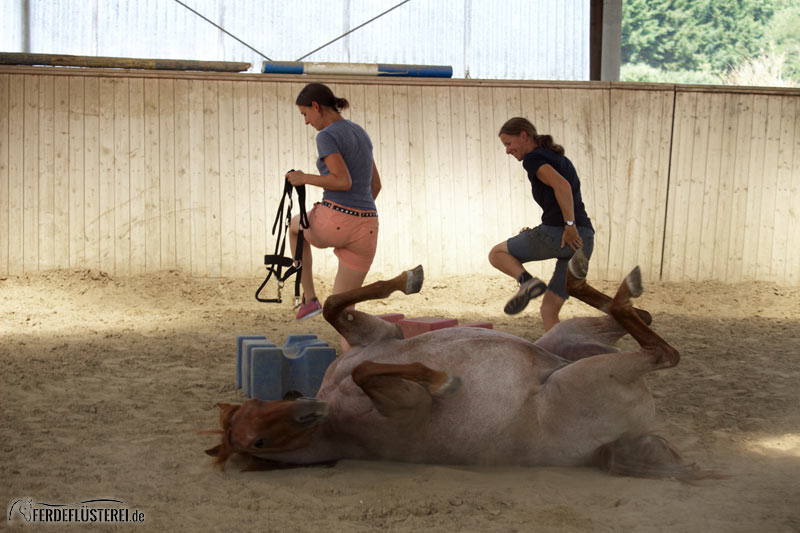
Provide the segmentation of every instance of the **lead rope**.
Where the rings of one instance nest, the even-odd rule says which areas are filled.
[[[268,303],[282,303],[281,292],[286,280],[296,274],[295,285],[295,309],[300,306],[300,292],[302,269],[302,258],[304,243],[303,229],[307,229],[310,225],[305,207],[305,185],[295,186],[300,210],[300,228],[293,258],[284,256],[286,241],[292,217],[291,211],[293,206],[292,195],[293,185],[286,179],[283,193],[272,229],[272,235],[277,234],[275,249],[274,253],[265,255],[264,260],[267,272],[266,277],[255,293],[255,297],[258,301]],[[277,281],[277,291],[276,298],[263,298],[259,295],[274,274]],[[282,215],[284,219],[284,224],[279,225]],[[284,268],[288,268],[287,272],[283,272]],[[286,207],[284,215],[284,205]]]

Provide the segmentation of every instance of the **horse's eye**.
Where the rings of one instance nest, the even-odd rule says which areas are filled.
[[[259,448],[263,448],[264,446],[264,441],[263,439],[259,439],[254,443],[254,447]]]

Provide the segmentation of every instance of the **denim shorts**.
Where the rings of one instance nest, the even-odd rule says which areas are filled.
[[[565,228],[561,226],[540,225],[534,228],[526,230],[507,240],[508,251],[522,263],[551,259],[558,259],[547,289],[564,299],[569,298],[566,289],[566,279],[568,263],[574,252],[568,245],[561,247],[561,239]],[[578,232],[583,242],[583,250],[587,258],[591,258],[594,242],[594,232],[590,227],[578,226]]]

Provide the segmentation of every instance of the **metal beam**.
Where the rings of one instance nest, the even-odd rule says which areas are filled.
[[[621,33],[622,11],[622,0],[604,0],[603,15],[601,78],[602,81],[619,81],[620,76],[621,54]]]
[[[619,81],[621,57],[621,34],[622,0],[591,0],[590,17],[590,80],[601,81]]]

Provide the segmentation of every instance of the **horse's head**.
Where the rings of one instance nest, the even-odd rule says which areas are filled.
[[[33,517],[33,507],[31,498],[24,498],[14,501],[9,509],[8,521],[11,522],[15,517],[13,513],[15,509],[20,516],[27,522],[31,521]]]
[[[223,467],[233,452],[256,457],[303,448],[310,444],[313,433],[328,414],[328,403],[312,398],[300,398],[294,401],[264,401],[252,399],[240,404],[219,404],[222,443],[205,452],[216,458],[215,463]]]

